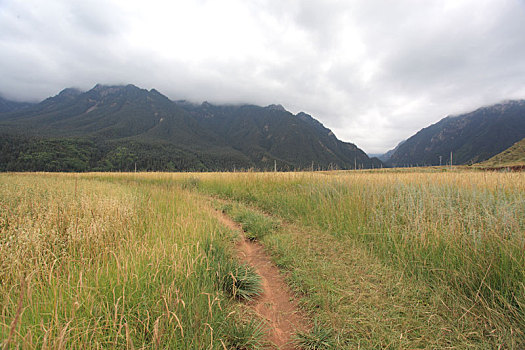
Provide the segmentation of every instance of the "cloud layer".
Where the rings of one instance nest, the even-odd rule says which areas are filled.
[[[111,84],[130,83],[146,88],[155,88],[172,98],[215,102],[268,104],[280,103],[293,112],[305,111],[313,115],[336,133],[340,139],[353,142],[368,152],[384,152],[406,137],[449,114],[464,112],[480,106],[513,98],[525,98],[525,2],[521,0],[376,0],[372,1],[322,0],[245,1],[239,0],[151,1],[125,0],[47,0],[1,0],[0,8],[0,94],[8,98],[23,100],[40,100],[70,86],[88,89],[97,83]]]

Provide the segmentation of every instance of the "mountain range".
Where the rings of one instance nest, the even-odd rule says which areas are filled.
[[[0,171],[123,171],[138,170],[199,171],[247,169],[274,170],[335,169],[373,168],[387,166],[415,166],[448,164],[452,153],[453,164],[471,164],[485,161],[508,148],[525,137],[525,100],[509,101],[481,108],[469,113],[447,117],[423,129],[378,158],[369,157],[354,144],[340,141],[332,132],[311,116],[302,112],[294,115],[278,104],[264,107],[252,105],[217,105],[206,102],[199,104],[182,101],[173,101],[154,89],[146,90],[133,85],[115,86],[97,85],[87,92],[68,87],[57,95],[35,104],[10,101],[0,97]]]
[[[5,113],[14,112],[31,106],[32,104],[31,103],[23,102],[19,102],[7,100],[3,98],[0,95],[0,113]]]
[[[398,167],[409,166],[438,165],[450,164],[451,153],[453,164],[472,164],[484,161],[503,151],[525,137],[525,100],[514,100],[480,108],[472,112],[455,116],[449,116],[432,125],[423,129],[397,146],[394,150],[388,152],[380,158],[390,166]]]
[[[208,103],[196,104],[183,101],[173,101],[154,89],[146,90],[133,85],[115,86],[97,85],[86,93],[77,89],[69,88],[37,104],[21,104],[5,100],[0,102],[0,171],[76,171],[107,170],[120,171],[141,170],[198,171],[246,169],[251,168],[264,170],[345,169],[381,167],[383,163],[375,158],[371,159],[354,144],[340,141],[332,132],[311,116],[302,112],[295,115],[278,105],[263,107],[252,105],[216,105]]]

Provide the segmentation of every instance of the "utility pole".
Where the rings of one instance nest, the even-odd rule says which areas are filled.
[[[276,160],[274,160],[274,172],[277,172],[277,169]]]
[[[451,150],[450,157],[450,167],[452,170],[453,162],[453,153]]]
[[[439,159],[440,161],[439,165],[442,166],[442,157],[440,154]]]

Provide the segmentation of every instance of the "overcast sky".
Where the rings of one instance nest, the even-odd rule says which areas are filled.
[[[382,153],[419,130],[449,114],[461,113],[506,99],[525,98],[525,0],[312,0],[196,0],[192,1],[128,0],[0,0],[0,95],[11,99],[37,101],[56,94],[65,87],[76,87],[86,90],[97,84],[133,84],[146,89],[155,88],[172,99],[185,99],[197,102],[270,104],[279,103],[292,112],[305,111],[332,129],[340,139],[355,143],[368,153]]]

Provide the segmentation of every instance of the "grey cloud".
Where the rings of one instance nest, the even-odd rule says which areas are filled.
[[[98,0],[89,2],[83,1],[74,2],[70,3],[67,15],[68,19],[72,24],[72,26],[82,28],[85,33],[90,33],[95,36],[104,36],[117,33],[125,23],[119,16],[120,12],[118,8],[112,6],[110,2]]]
[[[333,48],[341,38],[341,34],[339,30],[341,23],[344,19],[346,11],[349,7],[342,1],[338,1],[331,0],[327,1],[311,0],[301,1],[296,16],[296,21],[303,29],[309,32],[313,35],[316,45],[321,50],[329,50]]]
[[[372,1],[348,0],[228,1],[235,6],[227,8],[215,24],[234,25],[229,37],[213,35],[222,28],[212,27],[202,10],[217,3],[211,1],[175,2],[173,12],[187,11],[196,15],[181,28],[168,16],[155,19],[157,32],[149,32],[152,25],[142,13],[162,4],[154,1],[146,7],[139,2],[36,0],[17,1],[4,0],[0,5],[0,95],[20,100],[42,99],[70,85],[87,89],[98,83],[132,83],[145,88],[155,88],[172,98],[199,101],[269,104],[278,102],[293,112],[306,111],[336,132],[341,139],[352,142],[370,152],[385,151],[421,128],[447,115],[462,112],[504,99],[525,97],[525,2],[517,0],[427,0]],[[145,35],[141,38],[133,37],[137,32]],[[253,33],[254,37],[245,37],[245,32]]]

